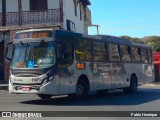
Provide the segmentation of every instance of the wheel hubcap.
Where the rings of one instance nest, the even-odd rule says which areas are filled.
[[[79,95],[83,94],[83,86],[81,85],[77,85],[76,91],[77,93],[77,95]]]

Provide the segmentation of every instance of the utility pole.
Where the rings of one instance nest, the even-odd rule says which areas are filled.
[[[97,35],[99,35],[99,29],[100,25],[93,25],[93,24],[90,26],[96,27],[97,31]]]

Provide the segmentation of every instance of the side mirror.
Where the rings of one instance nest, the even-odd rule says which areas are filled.
[[[8,43],[5,47],[5,58],[10,61],[12,60],[13,56],[13,49],[14,45],[13,47],[13,42]]]

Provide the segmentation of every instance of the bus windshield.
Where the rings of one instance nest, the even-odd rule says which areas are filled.
[[[42,41],[40,42],[23,43],[22,42],[18,43],[15,44],[13,59],[11,64],[11,68],[45,68],[50,67],[54,65],[55,65],[55,49],[54,42],[46,42]]]

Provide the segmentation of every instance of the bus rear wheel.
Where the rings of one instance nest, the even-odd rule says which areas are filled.
[[[134,74],[132,77],[131,75],[130,87],[125,88],[122,90],[126,93],[136,93],[137,91],[138,82],[137,84],[137,78]]]
[[[52,96],[53,95],[43,94],[38,94],[38,96],[42,99],[50,99]]]

